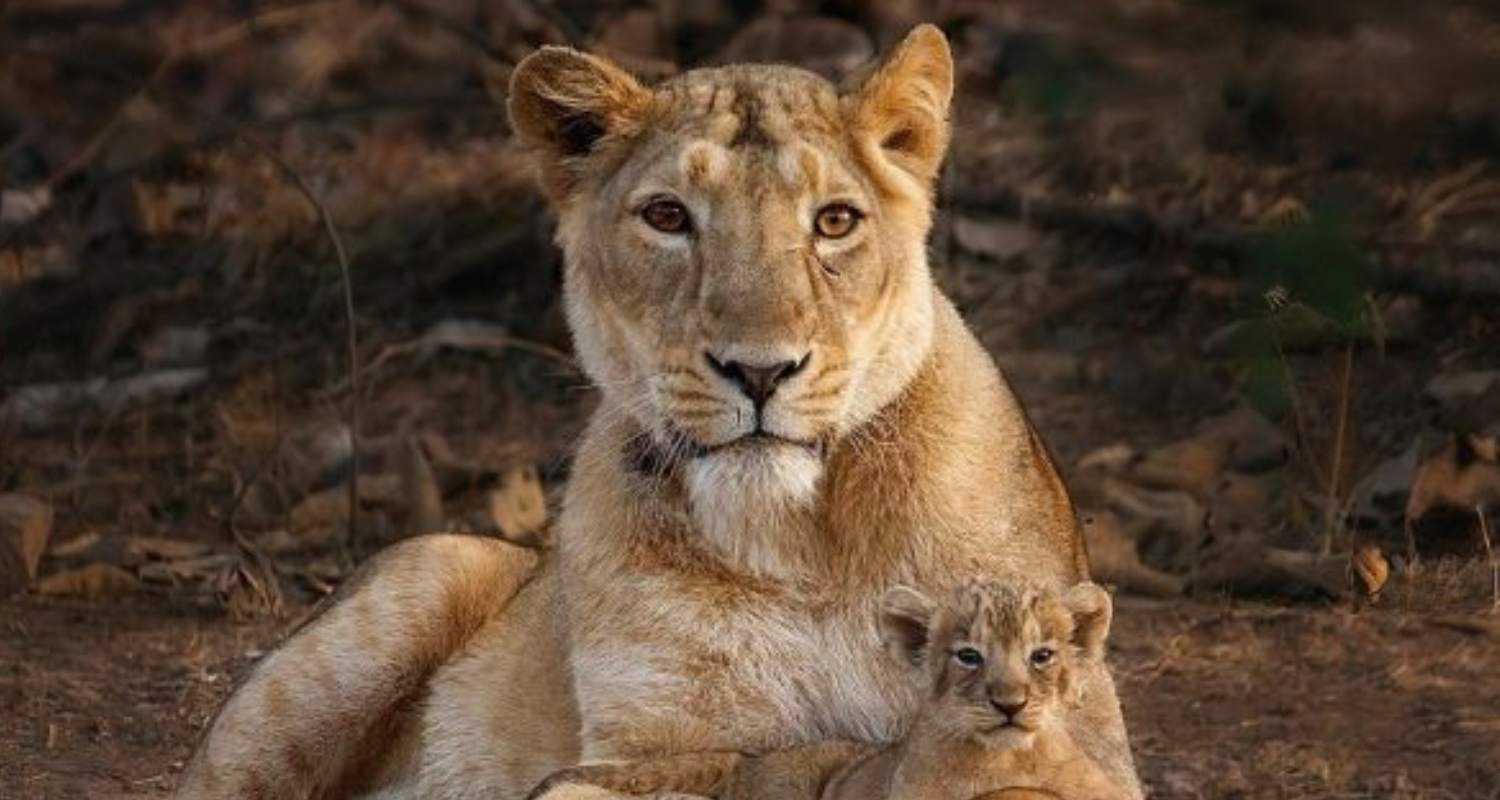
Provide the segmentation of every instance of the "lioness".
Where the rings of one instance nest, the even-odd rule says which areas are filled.
[[[653,761],[573,767],[551,775],[532,795],[540,797],[556,785],[583,784],[633,794],[678,792],[729,800],[971,800],[984,792],[1028,789],[1074,800],[1114,800],[1123,794],[1077,749],[1060,723],[1079,663],[1102,658],[1111,615],[1110,596],[1094,583],[1083,583],[1062,592],[1019,576],[1000,581],[975,581],[959,589],[941,606],[914,589],[899,587],[886,594],[879,615],[884,638],[901,661],[927,675],[927,697],[902,741],[882,747],[832,741],[750,758],[737,753],[681,755]]]
[[[921,693],[902,668],[869,651],[881,591],[896,582],[939,593],[969,574],[1018,573],[1068,586],[1087,577],[1087,560],[1070,501],[1048,454],[992,362],[932,281],[925,254],[934,179],[946,146],[954,66],[943,34],[927,25],[912,32],[877,70],[847,92],[795,67],[744,65],[695,70],[649,87],[598,57],[550,46],[528,57],[513,71],[509,107],[516,138],[534,154],[565,256],[565,301],[579,359],[603,395],[578,450],[550,556],[543,560],[496,542],[454,536],[413,539],[375,560],[328,610],[261,663],[223,707],[181,781],[183,797],[417,796],[427,798],[520,798],[552,771],[573,764],[715,750],[772,750],[831,739],[888,742],[904,734]],[[1073,739],[1118,782],[1139,794],[1110,673],[1098,664],[1080,674],[1081,702],[1065,720]]]

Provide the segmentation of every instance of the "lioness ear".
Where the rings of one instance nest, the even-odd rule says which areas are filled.
[[[954,66],[947,39],[936,26],[924,24],[912,30],[877,70],[848,98],[852,124],[863,145],[919,181],[924,192],[929,190],[947,147],[949,135],[948,114],[954,86]]]
[[[604,59],[564,47],[546,46],[529,55],[518,64],[511,76],[508,107],[512,127],[520,141],[539,155],[547,189],[563,196],[571,186],[571,173],[608,138],[626,137],[638,132],[651,98],[651,92],[627,73]]]
[[[1103,657],[1112,617],[1112,601],[1107,591],[1093,582],[1083,582],[1072,587],[1064,594],[1064,603],[1074,618],[1074,643],[1086,657],[1098,659]]]
[[[904,661],[915,666],[921,663],[930,638],[930,627],[935,610],[935,606],[930,599],[915,589],[904,586],[897,586],[886,593],[881,601],[879,619],[882,641],[887,649]]]

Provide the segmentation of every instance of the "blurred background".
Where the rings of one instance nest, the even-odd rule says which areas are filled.
[[[503,90],[515,61],[545,42],[591,48],[650,80],[703,64],[790,61],[839,80],[925,20],[949,33],[960,70],[954,135],[931,246],[936,275],[1007,373],[1062,462],[1077,498],[1098,576],[1120,592],[1114,659],[1142,772],[1156,797],[1490,797],[1500,783],[1500,585],[1492,550],[1500,488],[1500,10],[1493,2],[1178,0],[849,2],[473,0],[12,0],[0,10],[0,596],[0,713],[20,722],[0,730],[0,796],[149,796],[168,791],[206,718],[251,660],[373,550],[419,531],[462,529],[543,545],[577,431],[597,397],[571,359],[550,220],[507,133]]]

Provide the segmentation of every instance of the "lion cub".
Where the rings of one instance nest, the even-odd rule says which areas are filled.
[[[894,655],[927,675],[931,691],[905,739],[883,748],[844,742],[811,745],[755,756],[724,752],[687,754],[645,762],[580,766],[553,773],[531,796],[535,797],[561,784],[584,784],[630,794],[682,792],[728,800],[971,800],[981,795],[994,798],[1058,797],[1067,800],[1115,800],[1126,796],[1077,748],[1063,726],[1061,709],[1076,699],[1073,672],[1081,660],[1101,659],[1113,609],[1107,592],[1093,583],[1082,583],[1061,592],[1025,579],[972,582],[956,590],[948,603],[938,604],[911,588],[899,587],[887,593],[880,604],[879,622],[885,644]]]

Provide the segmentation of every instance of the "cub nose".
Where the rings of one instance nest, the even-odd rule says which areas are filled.
[[[1028,698],[1023,695],[1012,695],[1014,696],[992,697],[990,702],[994,708],[1007,718],[1013,718],[1024,710],[1028,703]]]
[[[810,353],[797,360],[786,360],[764,365],[756,365],[737,360],[721,361],[711,353],[705,353],[708,363],[716,373],[734,383],[751,400],[758,411],[772,395],[780,384],[805,368],[810,358]]]

